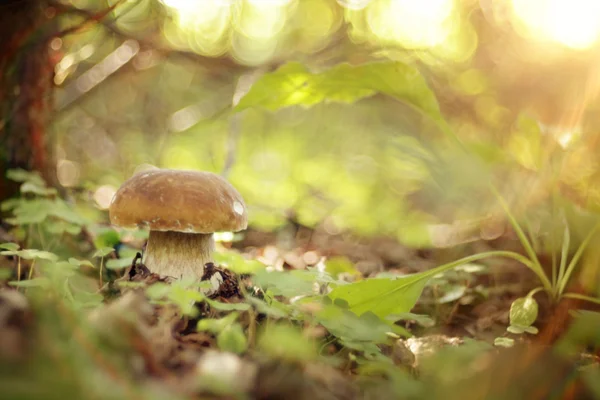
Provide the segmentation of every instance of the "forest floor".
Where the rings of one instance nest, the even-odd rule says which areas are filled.
[[[405,398],[409,399],[558,398],[599,398],[586,382],[598,375],[574,374],[581,368],[598,373],[598,352],[588,346],[566,356],[554,351],[565,343],[571,317],[560,307],[552,306],[539,295],[539,335],[507,333],[511,304],[536,286],[535,276],[516,261],[496,260],[469,264],[432,278],[409,315],[398,316],[394,332],[377,320],[355,317],[311,302],[302,303],[304,278],[287,280],[293,271],[316,271],[325,265],[328,274],[350,282],[376,277],[406,276],[482,251],[519,248],[518,242],[510,239],[473,243],[452,249],[424,250],[408,248],[389,238],[364,239],[291,224],[274,234],[250,230],[238,242],[218,244],[222,253],[231,255],[229,261],[259,262],[287,275],[261,285],[274,288],[270,291],[257,289],[252,272],[235,274],[219,264],[207,267],[204,279],[212,283],[213,291],[199,300],[171,280],[153,274],[137,261],[101,289],[106,305],[84,314],[67,310],[59,297],[55,301],[28,299],[7,286],[0,293],[2,352],[10,362],[0,364],[0,382],[12,399],[61,398],[65,390],[75,391],[79,398],[213,398],[314,399]],[[309,282],[309,288],[327,294],[327,281]],[[516,343],[508,348],[493,345],[498,338],[512,338]],[[14,384],[28,379],[32,387],[26,389]],[[76,321],[85,314],[85,323]],[[64,319],[57,328],[55,319]],[[62,368],[61,377],[54,375]]]

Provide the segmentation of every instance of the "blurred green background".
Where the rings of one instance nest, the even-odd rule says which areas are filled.
[[[592,185],[599,170],[595,155],[597,121],[599,7],[595,2],[546,0],[419,0],[155,0],[115,1],[80,0],[65,2],[72,10],[59,18],[65,30],[111,5],[117,5],[108,16],[50,44],[59,60],[55,67],[56,109],[51,131],[56,143],[58,177],[62,187],[84,189],[99,211],[106,209],[117,187],[143,163],[170,168],[206,170],[225,174],[248,201],[252,227],[271,230],[293,217],[297,222],[311,226],[321,222],[330,234],[348,230],[364,235],[388,235],[414,245],[429,244],[432,224],[484,218],[495,211],[486,183],[497,183],[503,195],[520,211],[536,206],[557,191],[581,207],[594,207],[597,195]],[[430,110],[414,107],[408,96],[389,96],[373,91],[349,100],[335,101],[335,73],[329,78],[334,88],[330,101],[306,101],[287,108],[284,100],[298,92],[295,87],[261,85],[262,105],[275,104],[276,111],[254,106],[234,115],[232,108],[253,84],[290,62],[299,62],[318,75],[342,63],[395,62],[418,70],[428,84],[419,87],[421,76],[396,71],[378,76],[386,82],[401,81],[416,97],[431,98]],[[364,81],[343,85],[359,90]]]

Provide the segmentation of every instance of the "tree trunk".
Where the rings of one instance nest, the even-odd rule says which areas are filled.
[[[54,66],[51,57],[49,43],[55,30],[55,10],[42,0],[0,0],[0,201],[12,196],[17,192],[18,186],[6,179],[6,169],[19,168],[39,171],[50,184],[55,184],[55,167],[46,129],[52,107],[52,97]]]

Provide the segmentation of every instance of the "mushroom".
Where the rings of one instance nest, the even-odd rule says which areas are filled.
[[[125,228],[150,228],[150,233],[142,261],[154,273],[181,279],[201,280],[205,263],[210,262],[214,246],[213,233],[220,231],[239,231],[247,227],[247,218],[246,207],[242,198],[235,188],[218,175],[207,172],[160,169],[139,172],[122,184],[113,198],[109,210],[110,220],[113,225]]]

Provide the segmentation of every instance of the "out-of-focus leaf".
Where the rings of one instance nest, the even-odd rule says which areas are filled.
[[[311,73],[302,64],[293,62],[285,65],[273,72],[265,75],[255,83],[247,94],[243,97],[234,110],[238,111],[257,106],[273,111],[287,106],[300,105],[308,107],[323,102],[333,102],[350,103],[377,93],[383,93],[403,101],[433,117],[437,120],[441,120],[438,103],[435,96],[427,85],[425,80],[416,68],[400,62],[378,62],[356,66],[341,64],[320,73]]]
[[[96,250],[92,256],[92,257],[96,258],[97,257],[104,257],[109,254],[115,251],[116,250],[112,247],[103,247],[101,248]]]
[[[347,274],[357,276],[361,275],[359,271],[355,268],[353,263],[349,259],[345,257],[338,256],[336,257],[332,257],[326,260],[325,265],[325,269],[331,276],[336,277],[342,274]]]
[[[282,295],[286,297],[291,297],[303,295],[309,295],[314,294],[313,281],[314,275],[307,271],[295,271],[283,272],[275,271],[271,272],[265,271],[261,271],[253,276],[253,283],[265,290],[269,289],[276,295]]]
[[[49,279],[44,277],[40,277],[29,280],[13,281],[9,282],[9,285],[17,287],[30,288],[38,287],[43,288],[50,286],[51,283]]]
[[[217,336],[217,344],[221,350],[239,354],[244,352],[247,348],[247,339],[241,326],[239,323],[234,323],[224,328]]]
[[[206,331],[217,334],[233,324],[234,324],[238,317],[238,313],[232,312],[225,317],[218,319],[212,319],[208,318],[202,319],[197,323],[197,331]]]
[[[0,252],[1,255],[15,255],[24,259],[43,259],[51,261],[55,261],[58,260],[58,256],[50,252],[32,249],[18,250],[20,251],[9,250]]]
[[[0,245],[0,249],[7,250],[15,251],[19,249],[21,247],[17,244],[15,243],[3,243],[1,244]]]
[[[68,261],[71,264],[77,266],[83,266],[83,265],[95,268],[95,266],[88,260],[81,260],[74,258],[69,258]]]
[[[451,285],[446,288],[444,295],[438,299],[437,298],[437,303],[442,304],[449,303],[457,300],[461,298],[465,293],[467,288],[463,285]]]
[[[425,315],[410,313],[402,313],[390,315],[385,319],[393,322],[402,321],[413,321],[420,325],[424,327],[431,327],[435,325],[435,321],[429,316]]]
[[[317,313],[317,321],[327,329],[331,333],[339,338],[343,338],[355,341],[369,341],[377,343],[382,343],[388,339],[387,333],[392,331],[391,324],[383,321],[374,314],[370,312],[366,312],[359,316],[345,309],[332,304],[324,306],[322,310]]]
[[[30,193],[41,196],[45,196],[54,195],[58,192],[53,188],[48,188],[44,185],[40,185],[30,182],[26,182],[21,185],[20,189],[21,193]]]
[[[45,182],[37,172],[33,172],[27,171],[23,169],[11,169],[7,171],[6,176],[9,179],[16,182],[30,182],[35,184],[39,186],[45,186]]]
[[[513,346],[514,344],[514,339],[510,338],[502,337],[497,337],[499,338],[495,338],[494,343],[495,346],[508,348]]]
[[[263,300],[250,296],[249,295],[246,299],[247,302],[255,307],[258,312],[275,318],[283,318],[289,315],[291,311],[291,307],[289,305],[285,304],[273,299],[271,300],[270,304]]]
[[[539,332],[537,328],[533,326],[509,325],[506,330],[511,333],[516,334],[521,334],[525,333],[536,334]]]
[[[512,134],[509,140],[508,149],[518,162],[525,167],[532,170],[537,170],[541,167],[542,157],[542,145],[541,147],[542,134],[538,125],[534,120],[521,116],[518,122],[518,130]]]
[[[213,258],[216,264],[225,265],[229,269],[233,271],[238,274],[251,274],[265,269],[265,265],[256,260],[248,260],[238,253],[233,252],[228,252],[217,253],[213,254]]]
[[[132,260],[123,258],[121,259],[113,259],[109,260],[105,263],[105,267],[108,269],[121,269],[129,266],[132,264]]]
[[[82,228],[81,226],[64,221],[60,220],[56,220],[48,224],[46,224],[44,228],[51,234],[58,234],[67,233],[72,235],[76,235],[80,233]]]
[[[213,300],[207,298],[203,301],[205,301],[213,308],[217,310],[224,311],[245,311],[251,308],[250,304],[244,303],[225,303]]]
[[[261,351],[271,356],[290,361],[310,361],[316,357],[316,350],[313,342],[309,340],[298,330],[292,326],[284,325],[277,325],[273,324],[263,331],[259,338],[258,346]]]
[[[513,326],[528,327],[532,325],[536,320],[538,315],[538,305],[535,299],[528,296],[529,297],[520,298],[516,299],[511,305],[509,317],[510,317],[510,324]]]
[[[394,279],[383,279],[375,278],[337,287],[328,295],[332,300],[341,299],[347,301],[350,310],[358,315],[370,311],[379,317],[384,318],[392,314],[405,313],[410,311],[414,306],[418,300],[430,276],[426,274],[412,274],[414,275],[405,276]]]

